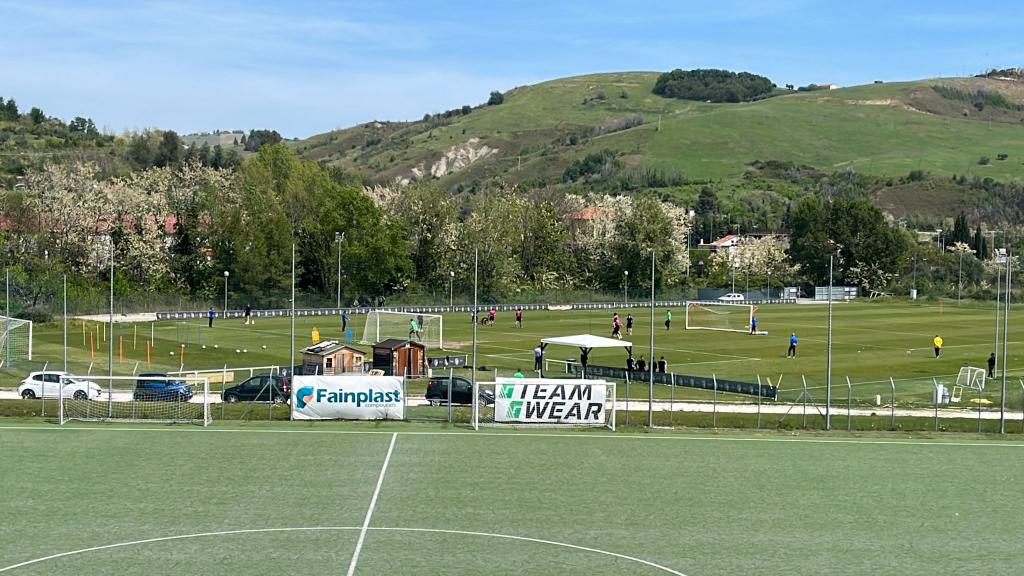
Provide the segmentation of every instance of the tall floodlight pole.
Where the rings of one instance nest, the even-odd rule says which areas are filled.
[[[6,357],[4,363],[5,366],[10,366],[11,355],[10,336],[10,305],[9,272],[9,268],[5,268],[5,315],[4,338],[5,342],[4,347]]]
[[[114,299],[114,248],[112,236],[111,235],[110,240],[109,286],[109,314],[108,345],[108,418],[112,418],[113,404],[112,400],[113,354],[114,326],[113,321]]]
[[[63,371],[67,374],[67,277],[65,273],[63,276]]]
[[[957,302],[959,306],[961,302],[962,288],[962,261],[964,252],[960,249],[959,254],[958,279],[958,298]]]
[[[224,281],[224,301],[223,316],[226,320],[227,317],[228,305],[228,285],[229,271],[225,270],[223,273]]]
[[[453,284],[455,275],[454,271],[450,271],[449,274],[450,294],[449,307],[453,309]]]
[[[477,330],[479,322],[478,313],[478,272],[479,250],[477,247],[474,252],[474,269],[473,292],[473,311],[471,316],[473,325],[472,332],[472,366],[471,370],[472,392],[474,395],[474,412],[473,417],[476,424],[478,416],[476,405],[478,404],[475,397],[477,393],[477,382],[476,378],[477,372]]]
[[[834,255],[830,253],[829,260],[829,277],[828,300],[827,342],[827,368],[826,391],[825,424],[826,430],[830,430],[830,415],[831,393],[832,367],[832,316],[833,294],[833,263]]]
[[[336,284],[337,294],[337,307],[341,309],[341,255],[342,245],[345,235],[343,232],[335,232],[335,241],[338,245],[337,256],[337,280]]]
[[[650,351],[649,374],[649,392],[648,415],[648,427],[653,428],[653,387],[655,358],[654,337],[655,330],[654,326],[655,304],[655,252],[652,248],[651,253],[651,289],[650,312],[651,317],[650,326]]]
[[[1006,372],[1008,329],[1009,309],[1010,305],[1011,283],[1011,267],[1012,259],[1008,253],[1007,257],[1006,296],[1004,306],[1002,364],[1002,377],[1000,397],[1000,434],[1005,433],[1005,414],[1006,392]]]
[[[1002,286],[1001,267],[1005,260],[1005,254],[996,251],[995,255],[997,274],[996,295],[995,318],[994,345],[993,352],[998,353],[1000,338],[999,332],[1000,320],[1000,291]],[[998,367],[1002,367],[1001,361]]]
[[[290,311],[290,344],[289,367],[288,371],[294,384],[295,348],[295,259],[296,247],[293,241],[291,252],[291,288]]]

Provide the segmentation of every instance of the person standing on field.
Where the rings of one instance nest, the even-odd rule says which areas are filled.
[[[787,354],[787,358],[796,358],[796,353],[798,340],[796,334],[792,332],[789,341],[789,346]]]
[[[633,318],[631,314],[627,314],[626,321],[626,335],[632,335],[633,331]]]
[[[517,307],[515,314],[515,326],[518,328],[522,328],[523,311],[521,307]]]
[[[943,339],[937,334],[933,340],[935,358],[939,358],[941,353],[941,349],[943,345]]]
[[[672,314],[671,310],[667,310],[666,312],[665,327],[667,331],[670,330],[670,327],[672,319]]]
[[[996,357],[995,352],[992,352],[987,360],[987,368],[988,366],[987,377],[990,378],[994,378],[995,369],[996,363]]]
[[[208,314],[208,327],[212,328],[215,316],[215,310],[213,306],[212,305],[209,309]]]
[[[757,333],[758,320],[756,316],[751,317],[750,332],[751,335],[756,335]]]
[[[250,303],[247,303],[244,309],[244,316],[245,320],[244,325],[248,325],[252,323],[251,319],[252,307]]]
[[[534,365],[534,371],[542,371],[543,349],[540,343],[534,349],[534,356],[535,360]]]
[[[416,339],[421,339],[419,327],[417,323],[415,318],[411,318],[410,320],[409,339],[412,340],[415,334]]]
[[[342,329],[342,336],[346,333],[347,328],[347,324],[349,317],[346,309],[344,312],[343,310],[341,315]]]

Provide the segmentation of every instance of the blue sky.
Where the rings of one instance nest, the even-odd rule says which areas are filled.
[[[1024,43],[1018,38],[1024,2],[989,1],[977,6],[964,1],[840,2],[805,0],[632,1],[464,2],[323,2],[303,0],[288,2],[120,2],[0,0],[0,96],[15,97],[22,107],[38,106],[59,117],[88,116],[110,132],[160,126],[185,133],[199,130],[273,128],[288,137],[301,137],[374,119],[406,119],[486,100],[489,91],[590,72],[710,67],[752,71],[779,83],[835,82],[841,85],[977,73],[991,67],[1024,66]]]

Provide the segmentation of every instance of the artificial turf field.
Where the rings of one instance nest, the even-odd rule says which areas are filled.
[[[0,428],[0,480],[6,488],[0,498],[0,573],[13,575],[348,574],[684,575],[881,574],[1020,574],[1023,503],[1016,491],[1024,477],[1024,444],[948,438],[916,441],[876,435],[873,440],[780,436],[665,434],[437,432],[420,425],[292,424],[266,425],[219,423],[212,428],[84,425],[64,428],[18,423]]]
[[[854,404],[871,404],[877,394],[887,401],[891,394],[890,376],[895,384],[898,405],[931,405],[933,377],[950,386],[963,365],[982,367],[994,348],[995,314],[994,303],[920,302],[916,303],[863,301],[835,304],[833,315],[833,401],[845,406],[849,376]],[[655,357],[665,355],[671,372],[755,382],[758,376],[780,386],[780,400],[796,401],[806,382],[812,401],[823,402],[826,373],[826,305],[777,304],[760,306],[757,313],[764,336],[703,330],[684,330],[684,308],[675,308],[672,330],[663,330],[664,308],[655,310]],[[114,374],[131,374],[132,370],[177,370],[181,364],[180,345],[187,341],[184,369],[215,369],[288,364],[289,318],[259,318],[254,326],[244,326],[240,320],[218,319],[210,330],[204,320],[115,324]],[[541,337],[588,333],[609,336],[612,309],[559,311],[526,311],[523,329],[514,328],[512,312],[499,312],[496,325],[478,327],[478,363],[503,376],[532,368],[532,350]],[[107,374],[108,334],[98,323],[74,320],[69,327],[69,370],[79,373]],[[35,360],[30,366],[24,363],[0,370],[0,386],[14,387],[29,369],[62,366],[61,324],[36,326]],[[1007,388],[1008,408],[1020,410],[1022,399],[1019,377],[1023,374],[1020,342],[1024,341],[1024,326],[1011,308],[1008,336]],[[468,313],[445,314],[445,347],[456,353],[471,353],[472,329]],[[300,317],[296,319],[296,349],[308,345],[313,327],[325,338],[340,338],[340,322],[334,317]],[[618,312],[631,312],[636,320],[634,335],[625,337],[634,343],[634,355],[650,359],[650,310],[642,307]],[[624,366],[624,349],[594,349],[590,364]],[[661,399],[671,394],[682,400],[709,399],[709,392],[660,386],[654,392]],[[544,354],[554,372],[564,368],[557,361],[578,357],[579,350],[552,346]],[[988,382],[982,396],[991,403],[1000,401],[1000,379]],[[618,395],[639,399],[647,398],[646,386],[618,387]],[[796,332],[800,340],[797,359],[786,359],[789,333]],[[946,342],[940,359],[933,358],[932,338],[940,333]],[[354,314],[349,325],[359,340],[366,317]],[[151,333],[156,338],[151,357],[147,363],[145,343]],[[94,337],[95,355],[90,354],[89,333]],[[431,356],[446,353],[439,350],[427,350]],[[123,346],[124,362],[118,360]],[[240,372],[235,381],[249,373]]]

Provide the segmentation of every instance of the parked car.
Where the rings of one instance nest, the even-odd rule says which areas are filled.
[[[445,405],[448,401],[448,387],[451,380],[451,398],[452,404],[460,404],[467,405],[472,403],[472,382],[464,377],[433,376],[429,380],[425,396],[431,405]],[[489,390],[479,389],[479,400],[485,405],[494,404],[494,394]]]
[[[193,395],[192,387],[183,380],[170,377],[165,373],[155,372],[141,373],[132,396],[138,401],[189,401]]]
[[[728,293],[718,298],[719,301],[731,302],[744,301],[745,299],[744,294],[738,293]]]
[[[73,378],[70,374],[62,371],[40,371],[30,373],[22,382],[18,389],[19,394],[23,399],[46,398],[56,398],[62,389],[63,397],[81,400],[90,399],[98,399],[102,397],[102,390],[99,385],[91,381]],[[60,388],[63,380],[63,389]]]
[[[222,393],[222,401],[230,403],[241,401],[272,401],[276,403],[284,403],[289,401],[289,390],[287,380],[280,376],[258,375],[250,378],[235,386],[225,389]]]

